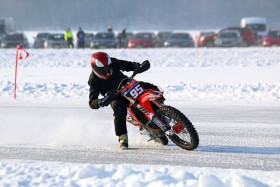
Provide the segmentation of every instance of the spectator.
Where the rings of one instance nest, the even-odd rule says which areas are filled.
[[[125,27],[122,31],[121,36],[121,47],[126,48],[126,41],[127,37],[126,33],[126,29]]]
[[[109,25],[108,28],[108,32],[113,32],[113,29],[111,25]]]
[[[81,27],[80,27],[78,32],[77,33],[78,48],[83,48],[84,50],[85,46],[85,34]]]
[[[73,39],[73,35],[70,29],[71,28],[68,28],[65,33],[64,36],[64,38],[67,42],[67,48],[74,48]]]

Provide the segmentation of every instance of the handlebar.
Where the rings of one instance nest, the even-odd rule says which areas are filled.
[[[150,62],[147,60],[146,60],[139,66],[140,67],[136,69],[130,77],[126,78],[125,78],[121,81],[117,87],[115,87],[110,91],[106,95],[103,99],[103,101],[108,102],[110,101],[108,100],[112,100],[114,96],[118,93],[121,86],[125,80],[129,80],[133,79],[136,75],[148,70],[150,67]]]

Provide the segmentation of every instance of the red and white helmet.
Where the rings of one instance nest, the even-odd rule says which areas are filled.
[[[112,73],[111,64],[112,64],[110,56],[103,52],[96,52],[98,53],[93,53],[91,57],[91,65],[92,69],[95,74],[96,75],[100,78],[105,79],[109,79],[111,77]]]

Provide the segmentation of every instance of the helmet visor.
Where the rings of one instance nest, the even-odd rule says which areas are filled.
[[[101,67],[93,66],[94,71],[99,74],[103,76],[106,76],[107,74],[111,74],[111,68],[108,68],[108,71],[105,67]]]

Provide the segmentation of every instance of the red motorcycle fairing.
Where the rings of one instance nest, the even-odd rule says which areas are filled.
[[[151,105],[151,102],[158,99],[163,97],[163,92],[151,89],[145,89],[141,83],[133,79],[130,83],[121,89],[121,93],[130,100],[132,100],[136,102],[139,107],[139,111],[140,109],[145,115],[148,120],[149,120],[155,115],[155,111],[153,109]],[[128,109],[133,118],[139,122],[141,124],[131,109],[131,102]],[[140,126],[140,125],[133,123],[133,125]]]
[[[150,89],[145,90],[145,93],[142,94],[138,99],[140,105],[142,106],[151,113],[154,114],[155,114],[155,112],[152,107],[151,105],[151,101],[157,100],[158,99],[162,97],[163,97],[163,93],[162,92]]]

